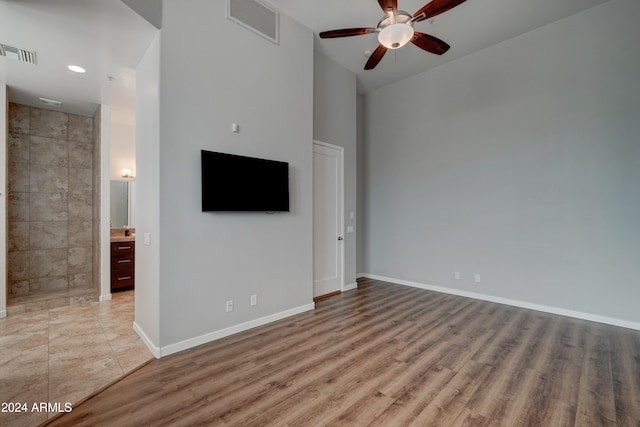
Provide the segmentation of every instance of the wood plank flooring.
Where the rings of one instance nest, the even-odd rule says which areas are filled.
[[[317,302],[315,310],[151,362],[49,424],[53,425],[176,426],[210,425],[217,426],[640,426],[640,332],[544,313],[365,279],[359,281],[359,289]]]

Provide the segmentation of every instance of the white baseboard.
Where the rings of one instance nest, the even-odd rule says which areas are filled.
[[[358,285],[357,286],[357,282],[352,282],[354,283],[347,284],[344,286],[343,291],[344,292],[351,290],[356,289]]]
[[[5,310],[0,310],[0,318],[4,318],[7,317],[7,311]]]
[[[315,302],[297,307],[274,314],[216,331],[192,338],[176,343],[165,346],[159,348],[159,357],[163,357],[175,353],[213,341],[241,332],[260,326],[311,310],[315,309]]]
[[[147,347],[155,358],[159,359],[161,356],[161,351],[160,347],[155,346],[152,342],[144,332],[140,326],[134,321],[133,324],[133,328],[134,330],[142,340]]]
[[[409,281],[365,273],[358,277],[374,279],[412,287],[460,296],[472,298],[480,300],[492,302],[564,316],[631,329],[640,330],[640,323],[588,313],[557,307],[543,305],[517,300],[510,299],[450,288],[446,288],[417,282]]]
[[[110,293],[108,294],[100,295],[99,300],[100,302],[109,301],[107,300],[112,300],[112,294]]]

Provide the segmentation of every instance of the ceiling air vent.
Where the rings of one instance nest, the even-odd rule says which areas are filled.
[[[30,63],[36,65],[37,63],[36,56],[36,52],[27,50],[4,44],[0,44],[0,56],[4,56],[11,59],[17,60],[17,61]]]
[[[279,43],[279,13],[275,10],[263,3],[257,0],[227,0],[227,17],[231,20],[243,26],[277,44]]]

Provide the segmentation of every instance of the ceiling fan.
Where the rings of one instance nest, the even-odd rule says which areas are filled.
[[[376,27],[368,27],[341,29],[322,32],[318,35],[322,38],[337,38],[378,33],[379,45],[371,55],[363,69],[370,70],[376,67],[388,49],[397,49],[405,45],[409,42],[426,51],[439,55],[444,54],[450,47],[447,43],[433,36],[413,30],[414,23],[426,20],[454,8],[467,0],[433,0],[412,15],[404,11],[397,9],[397,0],[377,0],[385,14]]]

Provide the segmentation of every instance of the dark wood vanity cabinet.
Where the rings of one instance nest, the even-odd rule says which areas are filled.
[[[132,242],[111,242],[111,292],[126,288],[134,288],[135,270],[135,242],[131,241]]]

